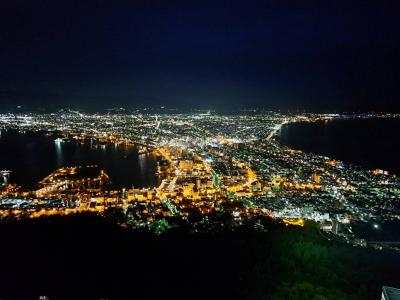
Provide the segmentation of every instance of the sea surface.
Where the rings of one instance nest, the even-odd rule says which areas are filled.
[[[2,130],[0,136],[0,170],[8,169],[12,171],[9,181],[27,187],[33,187],[42,179],[57,169],[64,166],[87,165],[95,164],[102,168],[110,177],[112,182],[111,186],[115,188],[130,187],[150,187],[159,185],[159,178],[155,176],[155,172],[157,164],[155,157],[149,153],[145,154],[139,154],[137,148],[131,146],[117,145],[103,145],[86,143],[82,145],[74,140],[68,140],[61,143],[55,143],[55,137],[47,136],[43,133],[39,132],[28,132],[24,133],[14,130]]]
[[[393,174],[400,175],[400,119],[395,119],[372,118],[368,119],[341,119],[324,122],[319,122],[309,123],[303,122],[287,124],[282,129],[280,133],[280,141],[289,147],[307,152],[325,156],[345,162],[360,166],[367,169],[381,169],[386,170]]]
[[[317,122],[311,123],[305,122],[293,123],[284,125],[280,133],[280,142],[293,149],[297,149],[306,152],[331,157],[329,158],[340,160],[346,163],[356,165],[366,169],[381,169],[386,170],[393,174],[400,176],[400,119],[393,119],[372,118],[368,119],[346,119],[334,120],[326,122]],[[363,238],[374,241],[400,241],[400,221],[391,221],[377,220],[369,223],[357,223],[353,224],[353,231],[357,237]]]

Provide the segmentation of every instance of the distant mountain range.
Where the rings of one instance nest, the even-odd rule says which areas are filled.
[[[122,99],[116,99],[111,97],[101,96],[91,96],[87,97],[76,95],[65,95],[54,93],[46,93],[30,91],[0,90],[0,112],[13,112],[20,111],[43,112],[50,112],[59,110],[59,109],[67,107],[87,111],[95,111],[104,110],[111,107],[119,107]]]

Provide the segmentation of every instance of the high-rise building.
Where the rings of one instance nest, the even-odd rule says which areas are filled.
[[[321,176],[318,174],[313,174],[312,178],[314,182],[314,183],[319,184],[320,184],[321,180]]]
[[[201,188],[201,182],[200,178],[197,178],[196,181],[196,188],[198,192]]]

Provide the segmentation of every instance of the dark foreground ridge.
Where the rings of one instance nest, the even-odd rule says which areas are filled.
[[[269,220],[263,220],[266,231],[258,232],[249,228],[242,228],[235,231],[224,231],[217,233],[193,233],[183,228],[158,236],[146,231],[123,229],[108,219],[92,216],[74,216],[30,220],[0,224],[1,248],[0,299],[38,299],[39,295],[46,295],[51,299],[172,299],[214,298],[227,299],[379,299],[381,285],[399,286],[399,274],[400,256],[391,253],[371,251],[364,248],[358,248],[322,239],[313,223],[301,228],[282,225]]]

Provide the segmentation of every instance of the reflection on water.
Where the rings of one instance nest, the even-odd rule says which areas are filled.
[[[142,175],[143,176],[145,175],[145,171],[147,167],[146,162],[147,162],[147,158],[145,154],[139,154],[139,168]]]
[[[32,186],[42,179],[50,173],[62,166],[83,165],[97,164],[109,174],[112,180],[112,184],[114,188],[128,187],[144,187],[157,186],[160,180],[155,176],[156,164],[156,159],[152,154],[139,155],[136,148],[122,145],[99,145],[93,142],[89,142],[82,145],[75,141],[55,140],[51,137],[48,137],[41,133],[34,133],[32,132],[22,133],[12,130],[7,131],[3,131],[0,137],[0,169],[9,169],[13,171],[10,181],[15,182],[24,186]]]
[[[55,149],[56,153],[57,165],[59,167],[63,166],[64,163],[63,158],[62,147],[61,140],[57,139],[55,142]]]
[[[8,182],[8,177],[7,176],[3,174],[2,177],[3,180],[1,184],[7,184]]]

